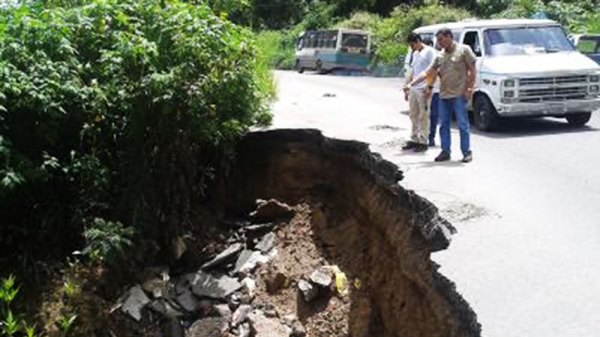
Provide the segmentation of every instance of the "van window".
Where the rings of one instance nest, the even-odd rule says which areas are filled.
[[[549,53],[567,51],[573,51],[574,47],[567,37],[563,29],[558,26],[549,26],[545,27],[526,27],[493,29],[489,29],[484,32],[484,41],[486,53],[492,56],[505,55],[521,55],[537,53]]]
[[[470,47],[476,56],[479,57],[482,55],[478,32],[474,31],[471,31],[466,33],[463,40],[463,44],[464,44]]]
[[[579,40],[577,45],[577,49],[581,52],[585,54],[595,54],[600,53],[600,36],[582,36]]]
[[[367,36],[362,34],[348,33],[344,33],[343,35],[342,33],[342,47],[351,48],[359,48],[366,49],[368,44],[368,38]]]

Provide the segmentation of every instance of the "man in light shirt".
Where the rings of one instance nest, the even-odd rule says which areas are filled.
[[[407,150],[413,149],[416,152],[422,152],[427,151],[430,127],[429,100],[426,93],[427,83],[419,83],[405,90],[405,98],[409,103],[410,117],[412,125],[411,138],[402,149]],[[421,37],[416,34],[412,33],[408,36],[407,41],[411,50],[407,56],[407,74],[406,83],[410,83],[416,76],[426,71],[433,61],[436,56],[436,51],[422,42]]]

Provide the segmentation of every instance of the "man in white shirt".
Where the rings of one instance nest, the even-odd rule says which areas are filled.
[[[426,93],[427,83],[421,83],[413,86],[408,90],[405,90],[405,98],[409,103],[410,117],[412,125],[411,138],[403,147],[403,151],[412,149],[416,152],[423,152],[427,150],[430,130],[429,101]],[[432,63],[436,55],[436,51],[431,47],[424,44],[418,34],[411,33],[408,37],[407,40],[411,50],[407,56],[407,74],[406,83],[411,83],[413,76],[417,76],[425,71]]]

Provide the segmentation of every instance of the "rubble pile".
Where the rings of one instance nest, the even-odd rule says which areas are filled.
[[[241,336],[270,337],[307,337],[306,323],[314,325],[319,320],[312,320],[305,316],[302,323],[298,310],[298,299],[304,301],[301,305],[308,308],[321,301],[319,310],[327,310],[322,301],[329,301],[335,296],[337,306],[349,306],[347,295],[347,279],[337,266],[327,265],[314,246],[309,258],[301,252],[296,251],[299,241],[312,241],[310,235],[305,235],[290,237],[290,231],[298,231],[309,234],[310,224],[305,223],[310,214],[308,205],[293,208],[275,200],[258,200],[256,210],[250,214],[248,220],[229,221],[228,225],[236,228],[224,242],[229,242],[221,251],[204,263],[199,270],[171,278],[167,267],[157,267],[147,270],[148,277],[143,283],[132,286],[113,308],[139,324],[160,324],[164,336],[183,337]],[[301,270],[289,270],[286,259],[296,254],[305,261]],[[348,330],[347,323],[342,317],[341,328],[334,335],[346,335]],[[332,331],[322,329],[329,322],[319,322],[319,327],[323,332],[322,336],[331,336]],[[320,335],[318,330],[310,336]]]

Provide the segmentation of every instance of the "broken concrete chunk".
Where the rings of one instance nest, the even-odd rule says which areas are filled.
[[[333,277],[332,276],[332,272],[326,268],[322,267],[317,269],[310,275],[309,280],[314,284],[320,287],[325,288],[329,288],[332,282]]]
[[[240,305],[236,311],[234,312],[232,317],[231,324],[232,327],[236,327],[240,325],[241,323],[245,322],[248,317],[248,315],[252,312],[253,308],[249,305]]]
[[[136,285],[129,290],[128,295],[124,303],[121,308],[122,311],[137,321],[140,321],[142,317],[142,310],[150,301],[140,285]]]
[[[256,312],[249,315],[248,319],[252,328],[255,337],[285,337],[289,336],[289,330],[285,326],[280,323],[278,319],[271,318],[267,318],[262,312]]]
[[[239,256],[236,262],[234,270],[234,273],[239,273],[239,272],[243,266],[247,264],[247,262],[251,259],[253,254],[254,254],[254,251],[250,250],[243,250]]]
[[[275,220],[285,219],[289,219],[294,215],[294,210],[289,206],[276,200],[272,199],[267,201],[258,199],[257,202],[257,207],[256,211],[252,212],[250,215],[254,221],[259,222],[267,222]]]
[[[275,225],[276,224],[271,222],[269,223],[257,224],[245,226],[244,229],[245,231],[250,232],[255,232],[272,229]]]
[[[196,273],[188,273],[181,277],[178,281],[175,286],[175,290],[177,294],[181,294],[190,289],[192,283],[196,278]]]
[[[192,292],[188,290],[189,291],[185,291],[176,298],[176,302],[186,311],[190,313],[196,312],[198,308],[198,300]]]
[[[223,299],[241,288],[241,284],[235,279],[224,275],[219,277],[216,277],[199,271],[191,284],[191,288],[193,293],[198,296],[219,299]]]
[[[201,268],[204,269],[212,268],[220,265],[235,257],[238,253],[242,250],[243,246],[241,243],[236,243],[231,245],[226,249],[220,253],[211,260],[204,264]]]
[[[167,295],[170,285],[167,278],[166,282],[162,276],[159,278],[154,278],[146,280],[142,285],[143,290],[149,293],[151,293],[154,298],[159,298],[164,297]]]
[[[228,325],[226,321],[221,317],[211,317],[209,318],[204,318],[195,322],[189,329],[185,335],[187,337],[221,337],[228,329]]]
[[[306,302],[310,302],[317,297],[318,293],[318,289],[311,284],[311,283],[304,280],[300,280],[298,283],[298,288]]]
[[[271,233],[266,234],[256,246],[255,248],[260,251],[264,253],[267,253],[273,249],[275,245],[276,236],[275,233],[271,232]]]

